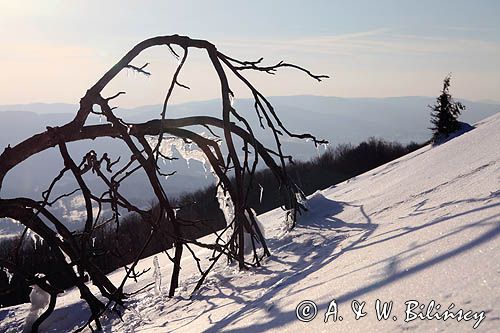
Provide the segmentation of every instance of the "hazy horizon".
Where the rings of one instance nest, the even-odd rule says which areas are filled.
[[[437,98],[437,96],[411,95],[393,96],[344,96],[326,95],[304,94],[298,94],[294,95],[270,95],[265,97],[271,99],[275,98],[290,97],[312,97],[327,98],[350,99],[368,100],[372,99],[374,100],[414,98]],[[72,102],[49,101],[36,101],[32,102],[22,103],[4,104],[0,103],[0,112],[13,111],[22,111],[20,110],[8,110],[7,107],[15,107],[41,105],[46,105],[48,106],[53,105],[78,106],[78,102],[70,103]],[[462,98],[459,96],[452,96],[456,100],[484,104],[500,105],[500,100],[481,99],[477,100]],[[221,99],[217,96],[212,98],[196,100],[182,101],[175,102],[169,105],[174,105],[178,106],[183,104],[196,103],[210,102]],[[161,103],[154,103],[152,104],[135,105],[129,107],[118,105],[117,106],[122,109],[133,109],[147,107],[151,107],[161,105]],[[252,99],[252,97],[245,97],[240,99],[245,100]],[[26,111],[35,112],[30,110],[24,110]]]

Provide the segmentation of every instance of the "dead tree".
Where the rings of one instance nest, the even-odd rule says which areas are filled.
[[[169,296],[173,296],[179,284],[180,261],[184,250],[188,250],[198,265],[200,278],[195,290],[201,286],[208,273],[222,256],[238,263],[241,269],[259,265],[262,258],[270,254],[251,208],[247,204],[248,188],[252,183],[258,163],[262,160],[278,180],[290,228],[294,227],[297,215],[304,209],[302,202],[303,194],[288,176],[286,166],[291,157],[284,154],[280,140],[281,135],[312,140],[315,145],[327,143],[309,134],[294,134],[283,125],[270,102],[244,76],[244,71],[258,71],[273,75],[278,69],[288,67],[301,71],[319,82],[328,76],[314,74],[299,66],[283,62],[268,66],[262,65],[262,58],[256,61],[241,61],[219,52],[215,46],[207,41],[177,35],[157,37],[145,40],[135,46],[91,87],[80,101],[79,108],[73,120],[61,127],[50,127],[13,147],[8,146],[0,156],[0,191],[5,175],[20,163],[33,155],[53,147],[57,148],[65,165],[51,182],[40,200],[29,198],[6,198],[0,193],[0,218],[11,218],[20,222],[28,229],[37,234],[54,249],[67,274],[89,306],[91,313],[88,325],[95,323],[96,329],[101,327],[100,318],[104,311],[124,304],[126,295],[123,290],[127,278],[140,276],[134,270],[142,254],[161,224],[171,225],[169,231],[161,231],[162,237],[173,243],[172,269]],[[225,211],[227,227],[217,233],[216,241],[209,243],[188,239],[181,234],[182,225],[203,221],[185,221],[177,217],[173,206],[160,181],[165,174],[159,164],[160,160],[173,158],[163,153],[165,145],[189,143],[197,146],[217,181],[219,203]],[[141,67],[131,64],[141,52],[154,46],[166,46],[179,61],[168,88],[159,118],[142,123],[128,123],[117,116],[111,103],[125,92],[120,92],[110,97],[102,97],[102,91],[121,71],[129,69],[150,76],[146,64]],[[91,239],[96,229],[108,223],[119,223],[121,211],[135,212],[149,225],[151,233],[133,263],[127,269],[127,277],[116,287],[94,263],[91,249]],[[178,80],[190,49],[204,50],[220,81],[221,118],[202,116],[167,119],[167,107],[175,88],[190,89]],[[226,73],[231,73],[247,87],[253,96],[255,110],[261,127],[272,132],[276,145],[273,150],[257,140],[247,120],[233,107],[232,100],[234,96]],[[67,143],[98,138],[109,138],[123,141],[130,152],[128,159],[120,168],[118,163],[123,156],[114,159],[106,153],[100,156],[93,150],[78,159],[70,154]],[[120,183],[139,170],[143,171],[158,203],[158,211],[144,210],[131,203],[120,191]],[[86,214],[83,229],[78,232],[70,232],[62,222],[51,213],[51,208],[58,200],[78,192],[84,197]],[[52,191],[65,174],[71,175],[79,186],[75,191],[53,198]],[[203,270],[192,246],[210,249],[214,252],[210,264]],[[83,177],[91,173],[101,180],[108,188],[102,193],[93,193]],[[89,276],[91,281],[108,300],[107,305],[100,301],[85,285],[85,275]],[[244,257],[244,232],[250,234],[253,250],[252,261]],[[99,125],[86,125],[86,121],[92,113],[104,117],[107,122]],[[193,128],[202,126],[209,130],[213,137],[198,134]],[[108,207],[113,213],[109,219],[101,217],[102,207]],[[40,286],[56,295],[57,286],[51,286],[49,281]],[[12,269],[19,263],[11,262],[3,268]],[[220,235],[227,231],[231,235],[225,239]],[[244,159],[238,155],[239,148],[243,150]],[[236,142],[242,142],[243,147],[237,147]],[[220,145],[225,144],[225,154]],[[45,312],[41,321],[49,315]]]

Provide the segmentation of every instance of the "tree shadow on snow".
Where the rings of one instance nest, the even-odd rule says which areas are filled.
[[[317,283],[310,283],[306,286],[301,286],[300,281],[338,258],[345,253],[363,249],[372,245],[389,241],[432,226],[487,209],[498,207],[500,203],[490,203],[499,194],[495,192],[486,198],[472,198],[462,202],[472,202],[485,201],[486,205],[453,215],[445,215],[418,226],[397,227],[391,231],[371,237],[378,225],[373,223],[361,205],[333,201],[320,195],[315,196],[310,202],[312,213],[305,220],[307,224],[301,224],[301,231],[310,229],[321,240],[325,242],[322,250],[318,250],[319,244],[313,240],[311,244],[284,244],[283,240],[275,239],[270,242],[271,248],[289,251],[298,255],[299,260],[294,262],[283,262],[290,265],[290,269],[283,272],[271,272],[279,274],[251,287],[255,289],[262,289],[266,291],[260,298],[250,301],[243,297],[245,290],[236,291],[240,295],[232,294],[234,301],[242,306],[239,310],[233,312],[218,320],[212,321],[213,325],[206,330],[210,333],[223,330],[229,332],[244,331],[255,332],[278,328],[290,322],[297,321],[295,311],[283,311],[273,305],[272,300],[276,294],[288,286],[293,286],[286,296],[293,295],[353,273],[365,270],[376,265],[385,264],[383,274],[371,282],[336,297],[337,304],[349,302],[368,293],[410,276],[475,248],[500,236],[500,213],[495,213],[479,221],[458,227],[425,242],[410,244],[406,250],[384,259]],[[426,248],[443,239],[462,233],[466,233],[473,228],[488,228],[485,232],[475,238],[441,254],[402,270],[398,269],[402,261],[417,255]],[[334,217],[347,206],[357,207],[366,219],[363,223],[348,223]],[[238,321],[259,311],[266,311],[266,319],[247,327],[231,329]],[[323,239],[318,231],[332,228],[340,229],[335,239]],[[345,237],[343,230],[356,240],[338,251],[337,246]],[[437,209],[458,203],[454,201],[441,204],[432,209]],[[318,309],[327,309],[328,303],[318,305]],[[287,260],[279,257],[269,260],[282,261]],[[268,275],[265,266],[259,270]],[[424,206],[416,204],[416,211]]]
[[[217,287],[218,294],[207,297],[212,299],[218,297],[231,299],[231,303],[223,306],[238,304],[242,306],[238,311],[230,313],[225,318],[214,320],[209,314],[209,319],[212,325],[205,331],[210,332],[227,331],[231,325],[236,323],[243,318],[261,310],[266,311],[269,315],[269,322],[249,327],[248,331],[262,331],[274,327],[278,327],[291,320],[296,320],[295,313],[284,313],[274,307],[271,301],[275,295],[286,287],[292,285],[300,286],[300,281],[324,266],[329,264],[341,255],[344,251],[338,249],[337,244],[354,234],[359,238],[352,245],[359,244],[373,233],[377,227],[371,220],[364,210],[363,205],[353,205],[349,203],[334,201],[324,197],[321,193],[317,192],[308,202],[309,212],[299,220],[300,233],[294,233],[283,239],[269,239],[269,246],[275,254],[269,260],[282,265],[283,271],[275,270],[271,271],[267,268],[268,264],[254,270],[256,276],[263,274],[265,279],[254,279],[258,282],[248,284],[240,289],[231,285],[231,280],[225,281],[226,286],[222,288]],[[364,223],[348,223],[334,216],[343,211],[345,206],[355,206],[366,219]],[[336,236],[332,238],[326,237],[319,230],[337,229]],[[247,297],[247,295],[261,289],[266,292],[259,297]],[[206,313],[219,307],[214,302],[203,311]],[[301,290],[288,293],[293,294]]]

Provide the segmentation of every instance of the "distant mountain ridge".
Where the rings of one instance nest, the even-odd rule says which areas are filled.
[[[4,105],[0,105],[0,111],[17,111],[32,112],[42,114],[49,114],[70,113],[74,113],[78,108],[77,104],[61,103],[30,103],[26,104],[18,104]]]
[[[427,106],[435,103],[435,97],[412,96],[377,98],[349,98],[305,95],[295,96],[274,96],[269,98],[283,122],[290,130],[298,132],[308,132],[328,140],[335,145],[341,143],[358,143],[372,136],[405,143],[412,141],[422,142],[430,138],[430,111]],[[32,104],[0,106],[0,130],[0,145],[15,144],[31,133],[44,130],[47,125],[60,125],[70,120],[76,112],[78,105],[59,103],[36,103]],[[220,100],[211,100],[191,102],[169,106],[166,118],[174,118],[198,115],[220,116]],[[468,109],[459,117],[462,122],[474,123],[500,111],[500,104],[482,103],[459,99]],[[126,121],[141,122],[159,117],[162,106],[158,104],[131,108],[117,108],[116,113]],[[317,154],[311,145],[300,140],[289,144],[290,153],[300,159],[306,159]],[[237,99],[235,103],[238,112],[247,117],[252,125],[258,127],[258,123],[251,99]],[[32,123],[12,135],[10,125],[19,121],[13,118],[22,116],[1,112],[8,111],[30,111],[35,113],[28,121]],[[264,143],[272,138],[263,131],[260,135]],[[30,117],[24,114],[25,119]]]
[[[349,98],[315,96],[275,96],[269,98],[279,116],[287,128],[295,132],[302,133],[307,132],[328,140],[333,145],[344,143],[356,144],[370,137],[376,137],[403,143],[427,141],[430,137],[430,111],[426,106],[435,102],[434,97]],[[36,103],[20,105],[0,105],[0,151],[9,144],[12,146],[37,133],[45,131],[46,126],[59,126],[71,121],[79,106],[62,103]],[[39,195],[63,166],[56,149],[50,149],[26,160],[8,174],[1,193],[2,197]],[[169,178],[166,187],[170,194],[174,196],[208,185],[212,180],[206,177],[203,168],[195,163],[188,169],[187,164],[178,163],[173,166],[179,172],[174,176]],[[174,118],[198,115],[220,116],[220,100],[208,100],[168,106],[167,118]],[[115,158],[126,153],[126,148],[119,140],[98,140],[74,143],[68,147],[75,158],[80,158],[90,149],[94,149],[99,153],[107,152]],[[274,147],[273,137],[268,132],[260,130],[252,99],[237,99],[234,104],[239,113],[247,118],[259,139],[267,146]],[[468,107],[459,120],[472,124],[500,111],[500,105],[460,100]],[[115,114],[130,122],[142,122],[159,117],[162,105],[150,105],[130,109],[118,108]],[[284,151],[298,159],[305,160],[317,155],[323,148],[316,149],[312,143],[283,137]],[[129,184],[123,184],[123,191],[145,204],[149,203],[149,187],[138,177],[131,177]],[[74,184],[70,180],[66,183],[62,182],[63,190],[68,192],[74,189]],[[99,118],[93,115],[87,123],[99,124]],[[61,207],[61,211],[68,215],[72,207]]]

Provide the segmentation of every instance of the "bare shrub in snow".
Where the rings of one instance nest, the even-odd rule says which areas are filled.
[[[249,82],[244,73],[249,71],[273,74],[280,68],[294,68],[319,81],[328,76],[314,74],[299,66],[283,62],[268,66],[262,64],[262,58],[256,61],[243,61],[224,55],[210,42],[177,35],[150,38],[139,43],[128,52],[89,89],[80,101],[80,106],[73,120],[60,127],[50,127],[13,147],[7,147],[0,156],[0,190],[5,176],[9,171],[34,154],[54,147],[58,150],[64,166],[42,194],[41,200],[29,198],[0,199],[0,218],[11,218],[19,221],[31,232],[52,248],[56,259],[61,262],[61,272],[71,284],[79,289],[81,296],[88,304],[91,314],[85,326],[101,328],[100,318],[110,310],[119,311],[127,297],[123,288],[128,278],[136,278],[143,274],[135,271],[137,264],[154,235],[159,236],[168,244],[173,244],[173,255],[168,255],[173,264],[168,295],[172,297],[178,287],[183,251],[187,250],[196,262],[200,275],[195,291],[199,288],[214,265],[223,256],[238,264],[240,269],[259,265],[263,257],[269,255],[262,229],[247,201],[250,186],[255,186],[254,175],[258,164],[263,162],[272,172],[278,182],[290,228],[294,226],[298,215],[304,209],[300,190],[287,174],[286,161],[292,159],[282,151],[280,136],[311,140],[316,146],[326,143],[310,134],[294,134],[283,125],[270,102]],[[214,230],[215,241],[205,243],[188,237],[182,232],[185,226],[202,226],[210,228],[210,220],[185,220],[177,216],[177,207],[173,206],[159,178],[173,176],[175,171],[168,170],[163,161],[175,159],[172,154],[173,148],[187,161],[193,159],[202,162],[215,177],[217,184],[217,199],[226,219],[227,227],[219,233]],[[112,96],[104,97],[103,92],[110,82],[122,72],[130,70],[139,74],[149,76],[148,63],[138,67],[132,63],[142,52],[154,46],[165,46],[178,61],[166,91],[163,106],[158,112],[159,116],[144,123],[131,123],[118,116],[112,105],[124,92],[118,92]],[[221,90],[221,117],[199,116],[173,119],[167,118],[167,109],[176,88],[190,89],[179,79],[191,49],[203,50],[216,73]],[[150,232],[130,265],[125,267],[127,274],[118,286],[112,283],[93,261],[96,256],[111,254],[98,252],[93,241],[97,230],[111,223],[120,229],[120,216],[124,211],[136,213],[149,226]],[[234,106],[234,94],[230,87],[228,73],[246,87],[254,98],[255,112],[262,128],[267,128],[275,139],[276,148],[266,147],[259,142],[248,122]],[[146,210],[129,201],[120,190],[120,186],[131,174],[143,173],[158,203],[156,210]],[[77,233],[71,232],[51,211],[58,201],[79,194],[85,208],[83,229]],[[69,143],[98,138],[120,140],[128,149],[130,156],[111,156],[90,150],[83,156],[72,156]],[[74,192],[58,194],[56,188],[64,176],[73,178],[75,188]],[[194,247],[208,248],[213,251],[210,260],[203,262],[195,255]],[[97,177],[107,189],[99,192],[89,187],[87,177]],[[98,289],[103,298],[98,298],[85,283],[87,276]],[[93,114],[101,119],[97,125],[88,125],[87,121]],[[209,130],[210,136],[199,134],[200,129]],[[104,216],[104,209],[113,212],[112,217]],[[244,254],[252,251],[254,255],[249,260]]]

